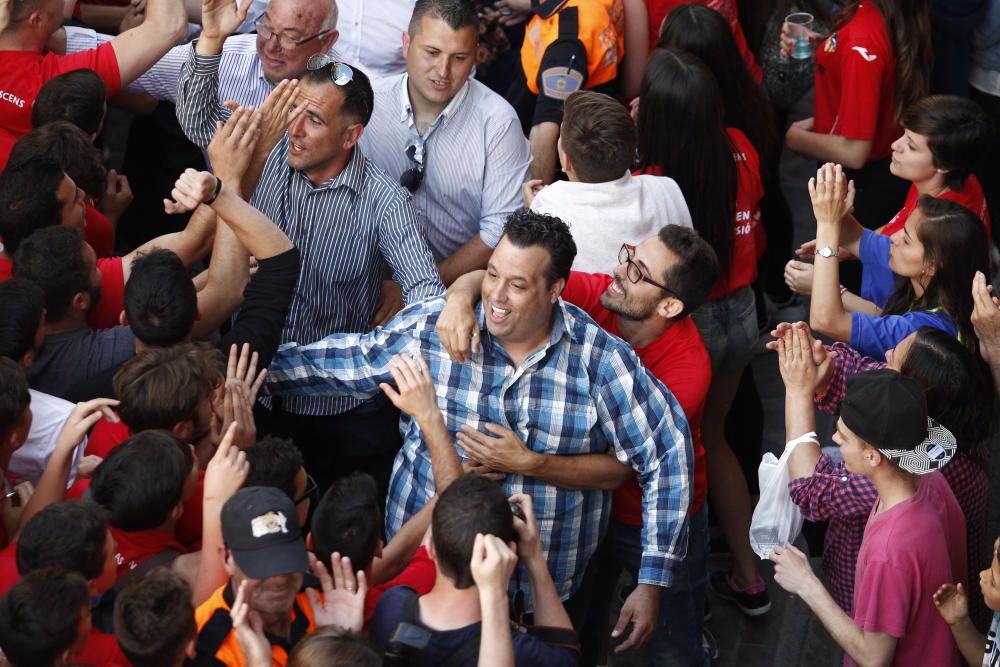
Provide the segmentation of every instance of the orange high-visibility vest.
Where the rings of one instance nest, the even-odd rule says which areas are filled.
[[[538,74],[546,49],[558,39],[577,39],[583,46],[587,55],[587,89],[615,79],[617,72],[617,66],[623,54],[624,40],[624,13],[622,0],[568,0],[547,18],[535,14],[528,23],[521,51],[521,59],[528,86],[533,93],[538,94]],[[576,8],[577,12],[567,13],[569,8]],[[577,69],[583,63],[576,63]]]

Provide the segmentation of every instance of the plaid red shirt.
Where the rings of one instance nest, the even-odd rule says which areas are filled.
[[[832,596],[846,612],[851,613],[857,559],[869,515],[878,498],[877,490],[868,478],[848,472],[842,462],[834,462],[827,454],[822,454],[811,476],[793,480],[788,484],[791,498],[801,510],[804,518],[814,521],[829,520],[824,547],[823,566]],[[985,446],[981,442],[967,451],[962,451],[941,471],[956,497],[966,519],[968,562],[970,576],[988,567],[992,556],[991,545],[986,536],[987,506],[989,493],[988,468],[989,454]],[[886,364],[862,355],[847,345],[838,342],[827,348],[837,353],[833,375],[825,391],[815,398],[817,408],[835,415],[844,396],[847,376],[854,373],[884,368]],[[971,618],[982,629],[989,621],[989,613],[979,595],[971,595],[969,601]]]

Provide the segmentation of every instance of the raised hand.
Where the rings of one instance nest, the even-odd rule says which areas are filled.
[[[248,1],[242,2],[242,6],[235,0],[202,0],[202,34],[204,38],[216,40],[223,40],[234,33],[237,28],[245,21],[247,14],[252,3]]]
[[[855,197],[855,187],[853,181],[848,182],[840,164],[827,163],[818,169],[816,177],[809,180],[808,189],[814,212],[818,225],[823,224],[838,225],[844,217],[852,211]]]
[[[133,200],[133,194],[126,176],[118,173],[111,168],[108,172],[105,188],[101,198],[101,209],[104,215],[115,224]]]
[[[246,459],[246,453],[234,445],[234,439],[236,424],[232,424],[226,431],[214,454],[206,467],[203,485],[203,494],[206,501],[210,500],[218,502],[220,506],[240,489],[244,483],[249,472],[249,464]]]
[[[248,168],[255,148],[261,134],[261,123],[262,113],[251,108],[237,106],[225,123],[217,121],[215,133],[207,148],[209,159],[216,174],[230,185],[237,186]]]
[[[544,558],[536,516],[534,512],[532,497],[526,494],[514,494],[507,501],[514,507],[518,509],[523,517],[515,513],[514,518],[514,528],[518,538],[518,548],[520,557],[527,561],[534,559],[539,560]]]
[[[319,579],[323,594],[322,601],[314,589],[307,589],[307,593],[314,617],[316,625],[334,625],[352,633],[360,633],[363,626],[364,603],[367,592],[366,576],[363,570],[354,573],[349,556],[342,557],[336,552],[331,555],[332,577],[320,560],[310,557],[313,574]]]
[[[272,667],[272,648],[264,633],[262,619],[258,612],[250,608],[249,603],[254,588],[245,580],[240,583],[230,614],[238,645],[242,653],[247,667]]]
[[[298,79],[281,81],[269,95],[259,109],[260,119],[260,136],[257,147],[259,153],[265,150],[269,153],[285,133],[290,125],[304,110],[308,104],[307,100],[302,100],[296,104],[300,92]]]
[[[112,423],[119,423],[120,419],[111,408],[119,404],[119,400],[104,398],[98,398],[85,402],[77,403],[64,424],[57,440],[56,449],[73,449],[80,444],[89,431],[102,417]]]
[[[811,395],[814,391],[816,385],[818,373],[812,350],[811,339],[808,332],[799,327],[794,327],[777,341],[779,368],[787,392],[794,394]]]
[[[987,361],[1000,355],[1000,299],[992,295],[992,291],[983,273],[977,271],[974,277],[972,289],[974,308],[970,318],[980,342],[980,350]]]
[[[480,591],[506,592],[509,580],[518,561],[518,556],[512,549],[499,538],[492,535],[477,534],[474,542],[470,567],[473,579]]]
[[[211,198],[217,190],[221,187],[221,183],[216,176],[206,171],[197,171],[188,167],[177,180],[171,192],[171,199],[164,199],[164,211],[169,214],[177,214],[194,210],[203,202]]]

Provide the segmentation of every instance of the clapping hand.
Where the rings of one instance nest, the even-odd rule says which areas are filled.
[[[838,225],[842,219],[852,212],[855,196],[855,187],[853,181],[848,182],[840,164],[826,163],[817,170],[816,177],[809,180],[808,189],[814,212],[818,225],[827,224]]]
[[[983,273],[977,271],[974,277],[972,288],[974,308],[971,316],[971,320],[980,342],[980,351],[984,359],[988,361],[992,358],[997,358],[1000,353],[1000,299],[992,295],[992,286],[988,285]]]
[[[941,585],[933,595],[933,602],[944,621],[950,625],[954,625],[968,616],[968,599],[962,583],[952,584]]]

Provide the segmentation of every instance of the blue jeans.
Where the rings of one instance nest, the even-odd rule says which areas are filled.
[[[669,665],[681,667],[702,667],[707,665],[701,643],[704,609],[705,588],[708,580],[707,562],[708,550],[708,506],[704,506],[690,522],[687,555],[675,571],[673,585],[662,590],[659,617],[652,638],[639,652],[645,665]],[[602,641],[610,632],[607,621],[611,598],[622,571],[626,570],[636,580],[641,557],[641,528],[611,520],[606,536],[594,557],[599,576],[591,607],[593,611],[581,635],[582,649],[581,665],[594,664]]]

